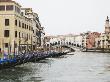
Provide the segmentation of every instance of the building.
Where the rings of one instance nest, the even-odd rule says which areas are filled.
[[[50,39],[47,41],[47,42],[54,45],[73,45],[74,41],[74,35],[70,34],[66,34],[68,35],[62,35],[52,36],[48,36],[46,37]]]
[[[40,21],[39,22],[39,17],[37,13],[33,12],[32,8],[22,8],[21,11],[23,12],[21,12],[23,16],[27,17],[28,19],[32,20],[33,32],[33,40],[32,45],[33,43],[33,49],[36,50],[36,48],[42,46],[43,48],[43,43],[45,32],[44,31],[44,27],[42,27]]]
[[[87,46],[87,37],[90,32],[91,31],[89,31],[85,33],[81,33],[82,39],[82,48],[86,48]]]
[[[40,46],[41,44],[41,26],[39,21],[38,16],[37,14],[33,12],[31,8],[21,8],[21,5],[14,1],[10,0],[0,0],[0,24],[1,22],[0,27],[0,51],[7,53],[5,54],[9,54],[13,53],[17,54],[21,51],[28,51],[33,50],[34,46],[36,47],[35,45],[39,46],[38,45],[38,42]]]
[[[98,49],[110,49],[110,34],[103,33],[99,36],[101,37],[96,38],[96,45]]]
[[[106,34],[110,33],[110,26],[109,21],[109,17],[107,15],[107,18],[105,22],[105,32]]]
[[[105,33],[101,33],[101,35],[95,39],[96,43],[97,44],[95,44],[97,48],[102,49],[110,49],[110,30],[109,17],[107,15],[107,18],[105,22]]]
[[[96,38],[100,37],[100,33],[96,32],[91,32],[89,31],[85,33],[80,34],[82,35],[82,48],[91,49],[96,48],[96,44],[95,46],[96,42]]]
[[[44,27],[41,27],[40,31],[41,37],[40,36],[40,41],[41,45],[40,43],[41,48],[43,48],[45,43],[44,36],[45,38],[45,34]]]
[[[78,47],[82,47],[82,39],[83,39],[82,35],[75,35],[74,38],[74,46]]]
[[[91,49],[96,48],[95,43],[96,43],[95,40],[97,38],[100,36],[100,33],[96,32],[91,32],[91,34],[90,32],[86,38],[87,39],[86,43],[86,47],[87,49]]]

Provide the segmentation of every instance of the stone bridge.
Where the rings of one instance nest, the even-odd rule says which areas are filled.
[[[83,47],[79,44],[68,42],[62,42],[59,41],[55,42],[50,42],[46,43],[46,47],[48,47],[51,51],[53,47],[54,49],[58,48],[62,48],[71,49],[69,50],[74,51],[82,48]]]

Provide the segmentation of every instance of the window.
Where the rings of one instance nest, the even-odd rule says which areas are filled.
[[[28,30],[28,26],[27,24],[27,28]]]
[[[24,28],[24,23],[22,23],[22,28]]]
[[[18,13],[20,13],[20,7],[19,9],[16,5],[15,7],[15,11]]]
[[[9,19],[5,19],[5,26],[9,26]]]
[[[20,31],[19,34],[19,39],[21,36],[20,35]]]
[[[5,48],[8,48],[8,43],[5,43]]]
[[[26,23],[25,25],[25,30],[26,28]]]
[[[17,12],[20,13],[20,8],[17,7]]]
[[[9,37],[9,30],[5,30],[4,33],[4,37]]]
[[[17,27],[17,20],[15,20],[15,24]]]
[[[15,37],[17,37],[17,31],[15,31]]]
[[[19,27],[21,27],[21,22],[19,20]]]
[[[28,33],[27,35],[27,41],[28,39]]]
[[[5,11],[5,6],[3,5],[0,6],[0,11]]]
[[[13,10],[13,5],[7,5],[6,8],[6,10]]]

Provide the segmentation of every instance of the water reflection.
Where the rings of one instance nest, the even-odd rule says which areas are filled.
[[[31,71],[31,70],[24,67],[15,67],[17,68],[13,68],[2,70],[0,72],[0,79],[1,77],[0,82],[16,82],[14,81],[20,82],[19,78],[20,78],[26,75],[27,71],[28,73],[33,71]]]
[[[90,53],[75,52],[74,55],[67,55],[57,58],[50,58],[37,62],[31,63],[27,63],[23,65],[17,66],[18,67],[2,70],[0,72],[0,82],[109,82],[110,80],[110,54],[106,53],[94,53],[88,52]]]
[[[23,65],[18,66],[13,68],[5,69],[0,71],[0,82],[29,82],[27,81],[31,82],[35,82],[33,81],[38,82],[44,81],[43,80],[39,73],[42,72],[45,67],[48,68],[44,70],[46,70],[50,67],[47,67],[51,64],[50,61],[52,60],[44,60],[39,62],[33,63],[27,63]]]

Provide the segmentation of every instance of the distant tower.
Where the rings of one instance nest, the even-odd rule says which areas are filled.
[[[109,22],[109,18],[108,15],[105,23],[105,33],[108,33],[106,34],[110,33],[110,27]]]

